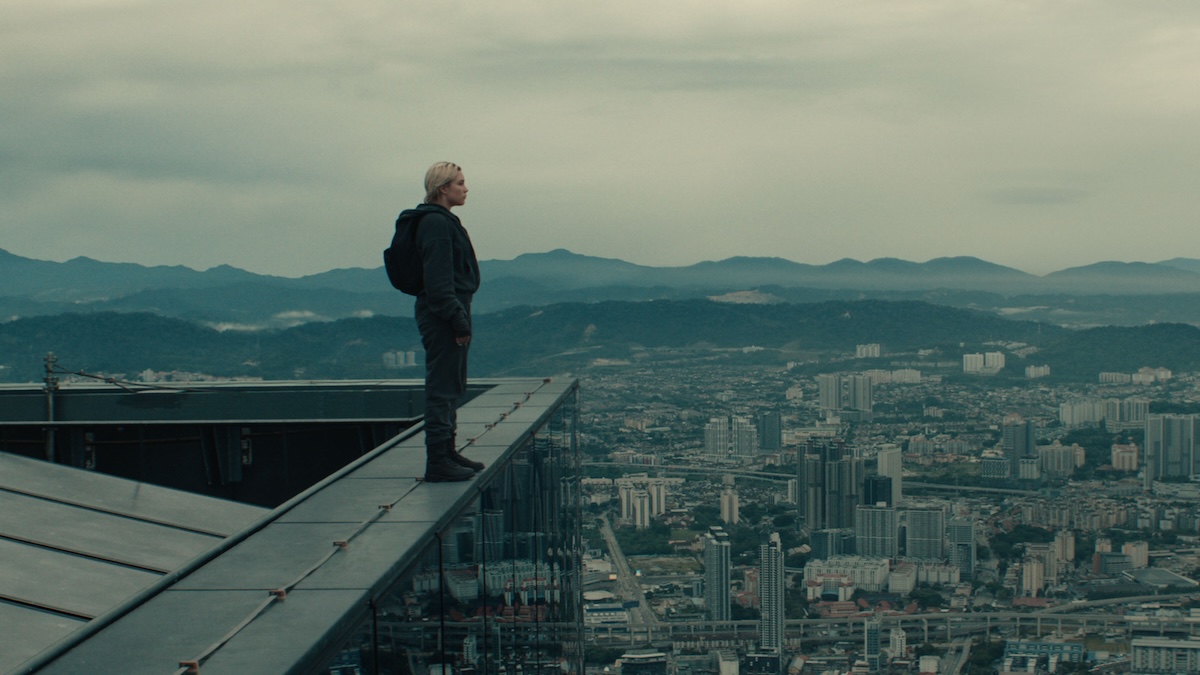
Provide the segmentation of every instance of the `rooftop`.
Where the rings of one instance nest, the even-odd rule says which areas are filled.
[[[510,486],[544,463],[528,452],[542,446],[572,467],[575,380],[512,379],[472,383],[471,397],[458,411],[460,447],[489,466],[474,481],[425,485],[422,428],[412,411],[423,406],[420,382],[256,383],[174,392],[113,391],[111,387],[66,387],[57,395],[55,423],[46,422],[46,393],[37,387],[2,389],[0,411],[0,500],[0,535],[0,618],[17,629],[0,634],[0,671],[57,673],[108,672],[202,672],[306,672],[332,659],[397,586],[437,552],[443,535],[465,517],[478,519],[484,498],[495,509],[516,498]],[[239,492],[244,501],[267,501],[263,495],[295,493],[269,508],[213,498],[19,456],[45,452],[48,447],[60,462],[128,469],[133,464],[107,455],[140,454],[139,471],[153,472],[159,458],[175,473],[194,471],[210,479],[209,493]],[[329,454],[354,457],[320,479],[297,490],[295,476],[264,465],[320,455],[323,442]],[[218,466],[171,460],[174,455],[211,454]],[[397,432],[363,451],[363,440],[390,426]],[[556,536],[558,528],[543,524],[529,537]],[[195,484],[194,475],[173,478]]]

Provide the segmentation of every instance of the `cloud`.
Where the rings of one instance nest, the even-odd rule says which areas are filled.
[[[559,248],[650,264],[681,264],[736,255],[773,255],[816,264],[841,258],[978,256],[1033,272],[1121,257],[1161,258],[1161,250],[1200,249],[1200,233],[1179,228],[1194,221],[1199,96],[1190,67],[1200,59],[1200,4],[1103,0],[1087,4],[944,0],[720,3],[692,0],[658,6],[624,0],[589,5],[538,0],[421,3],[369,0],[352,3],[165,3],[146,0],[16,1],[7,4],[0,49],[0,220],[6,247],[22,255],[62,259],[84,254],[103,259],[204,267],[221,263],[290,276],[349,266],[377,266],[380,243],[397,211],[420,199],[420,177],[428,163],[446,158],[465,165],[472,196],[462,213],[484,258]]]
[[[1088,192],[1080,189],[1047,187],[1014,187],[994,190],[987,193],[986,198],[991,201],[999,204],[1036,206],[1074,204],[1083,201],[1089,197]]]

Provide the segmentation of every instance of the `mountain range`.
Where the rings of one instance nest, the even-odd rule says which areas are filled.
[[[650,267],[619,260],[586,256],[561,250],[521,255],[512,260],[481,261],[484,284],[474,306],[479,313],[567,302],[712,298],[734,303],[798,303],[855,299],[916,300],[1070,326],[1131,325],[1162,321],[1200,323],[1200,259],[1179,258],[1154,263],[1102,262],[1039,276],[972,257],[935,258],[922,264],[888,257],[864,262],[846,258],[826,265],[809,265],[778,258],[736,257],[681,267]],[[201,271],[181,266],[146,266],[130,263],[108,263],[81,256],[61,263],[22,257],[0,249],[0,317],[12,318],[75,312],[146,312],[192,320],[219,329],[277,328],[350,317],[411,316],[411,300],[390,288],[382,269],[339,269],[297,278],[262,275],[224,265]]]
[[[1168,368],[1177,372],[1200,372],[1200,328],[1179,323],[1073,330],[981,312],[911,301],[841,300],[802,304],[737,304],[704,300],[657,300],[641,302],[608,301],[514,308],[477,316],[471,353],[472,377],[541,376],[580,371],[591,366],[623,364],[666,371],[678,364],[792,366],[797,376],[840,370],[907,367],[962,377],[958,367],[964,353],[1001,350],[1010,352],[1004,378],[1024,384],[1025,365],[1050,365],[1053,381],[1096,382],[1100,371],[1133,372],[1144,366]],[[382,356],[387,352],[422,350],[413,320],[388,315],[313,322],[285,329],[257,331],[221,331],[189,321],[146,313],[91,312],[24,318],[0,323],[0,382],[35,382],[42,378],[43,357],[53,351],[61,368],[119,379],[135,379],[143,370],[192,372],[228,377],[343,379],[421,376],[421,366],[386,369]],[[853,359],[856,344],[882,343],[882,359]]]

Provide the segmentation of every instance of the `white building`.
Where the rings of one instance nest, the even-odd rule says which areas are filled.
[[[817,560],[809,561],[804,569],[804,579],[815,578],[821,575],[842,575],[850,578],[857,587],[867,591],[878,591],[882,590],[887,581],[889,573],[889,560],[878,558],[866,558],[855,556],[840,556],[824,560]]]

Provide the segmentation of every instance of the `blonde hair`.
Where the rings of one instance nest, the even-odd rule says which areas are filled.
[[[459,174],[461,167],[451,162],[437,162],[427,170],[424,183],[426,192],[425,203],[434,203],[439,196],[441,188],[451,183]]]

